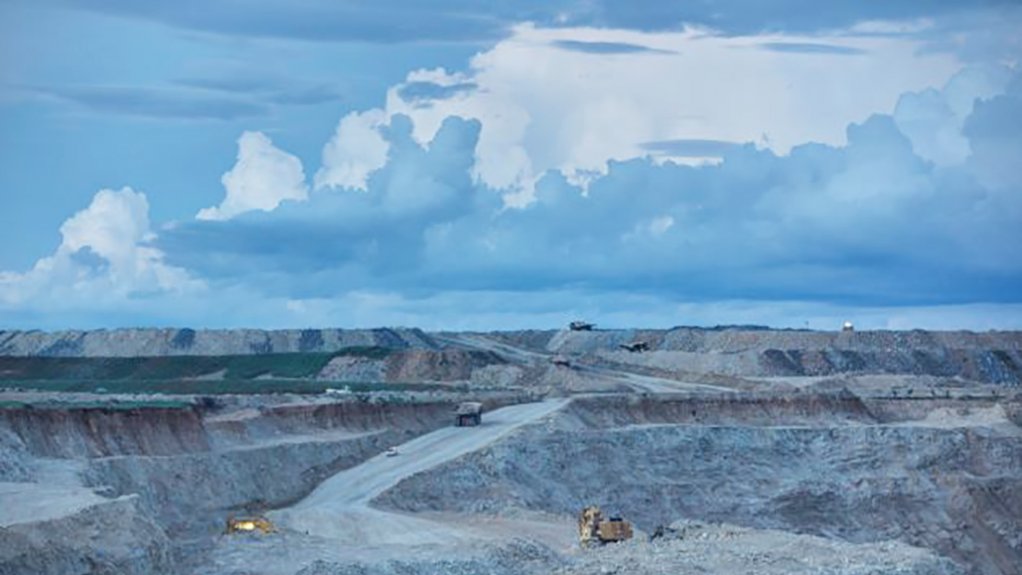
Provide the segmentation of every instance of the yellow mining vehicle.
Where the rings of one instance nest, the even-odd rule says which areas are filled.
[[[275,533],[276,529],[272,523],[264,517],[255,516],[251,517],[228,517],[226,524],[225,534],[260,532],[264,534]]]
[[[554,355],[550,360],[553,365],[560,367],[572,367],[571,361],[568,357],[561,355]]]
[[[626,540],[632,538],[633,532],[631,524],[620,517],[612,516],[605,518],[599,507],[595,506],[588,506],[581,511],[578,522],[580,543],[582,547],[588,547]]]
[[[633,353],[649,351],[650,349],[649,343],[644,341],[637,341],[629,343],[619,345],[620,348]]]

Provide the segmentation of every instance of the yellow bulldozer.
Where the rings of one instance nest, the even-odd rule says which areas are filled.
[[[580,543],[582,547],[589,547],[626,540],[632,538],[633,532],[631,524],[619,517],[613,516],[605,517],[598,506],[588,506],[582,510],[579,517],[578,524]]]
[[[260,532],[264,534],[275,533],[276,529],[272,523],[266,518],[257,516],[251,517],[228,517],[226,524],[225,534]]]

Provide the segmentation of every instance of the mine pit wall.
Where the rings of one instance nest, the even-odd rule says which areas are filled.
[[[832,393],[794,394],[768,393],[726,393],[714,395],[639,396],[635,395],[622,395],[603,397],[580,397],[575,399],[564,413],[564,417],[576,418],[583,425],[591,429],[602,429],[632,425],[653,424],[722,425],[772,425],[782,421],[789,425],[806,425],[814,423],[821,426],[831,426],[841,422],[873,423],[876,418],[859,397],[849,392],[841,391]]]
[[[866,420],[826,427],[824,407],[838,409],[837,418],[869,418],[861,403],[841,398],[806,399],[802,405],[777,402],[735,407],[752,414],[752,422],[742,423],[720,412],[706,424],[691,421],[691,411],[681,400],[656,408],[652,403],[611,400],[603,411],[598,399],[577,398],[558,424],[523,428],[497,444],[406,480],[378,498],[377,504],[400,510],[427,511],[497,512],[520,508],[574,515],[585,505],[596,503],[611,513],[621,513],[646,531],[681,518],[726,522],[757,528],[773,528],[862,542],[896,539],[931,549],[958,562],[972,575],[1013,574],[1022,560],[1022,435],[983,427],[937,428],[914,425],[870,425]],[[715,407],[722,412],[727,403],[698,403],[709,415]],[[615,424],[611,430],[585,426]]]
[[[0,425],[14,433],[24,445],[27,451],[37,456],[62,459],[75,458],[90,458],[117,455],[166,455],[209,450],[209,438],[204,428],[201,413],[195,408],[153,408],[121,409],[105,408],[49,409],[38,408],[34,409],[0,409]]]
[[[295,404],[262,408],[248,418],[216,417],[197,408],[167,409],[1,409],[0,413],[1,481],[33,481],[32,462],[38,458],[86,460],[82,482],[109,497],[129,496],[136,516],[132,521],[148,522],[163,536],[153,536],[154,545],[172,554],[171,564],[182,567],[197,560],[222,532],[227,515],[268,510],[298,501],[329,476],[422,433],[451,424],[453,402],[391,404],[351,401],[316,405]],[[84,512],[30,528],[42,533],[53,522],[68,530],[87,518],[89,512]],[[134,523],[114,523],[101,527],[129,542],[134,538]],[[484,400],[488,410],[520,401],[525,398],[509,395]],[[0,549],[9,546],[19,540],[0,541]],[[80,572],[56,569],[40,573]]]

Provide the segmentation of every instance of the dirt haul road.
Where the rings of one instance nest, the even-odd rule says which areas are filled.
[[[687,391],[731,392],[735,390],[729,388],[705,384],[685,382],[670,379],[644,375],[609,368],[581,365],[575,365],[573,369],[585,374],[608,381],[623,383],[635,391],[649,393],[673,393]],[[549,363],[554,354],[537,352],[500,342],[479,334],[460,334],[436,338],[450,345],[497,353],[513,363]]]
[[[325,481],[307,497],[293,506],[270,514],[270,518],[280,526],[310,535],[341,540],[347,545],[410,545],[443,544],[473,538],[471,534],[457,527],[417,517],[374,509],[369,505],[373,499],[406,478],[466,454],[483,448],[521,426],[537,420],[565,406],[570,399],[554,399],[541,402],[511,406],[484,414],[482,426],[464,428],[448,427],[423,436],[397,447],[399,455],[391,457],[381,454],[356,467],[340,472]]]
[[[649,393],[674,393],[684,391],[724,392],[735,392],[730,388],[706,384],[685,382],[600,367],[588,366],[578,366],[576,369],[583,373],[624,383],[635,391]]]

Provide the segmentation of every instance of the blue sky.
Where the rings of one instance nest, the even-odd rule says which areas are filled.
[[[262,327],[402,325],[473,329],[552,327],[579,316],[610,327],[751,323],[829,329],[848,319],[872,328],[1022,328],[1022,177],[1016,166],[1022,155],[1022,5],[1014,1],[884,3],[726,0],[693,2],[570,0],[483,3],[454,0],[353,2],[66,0],[5,0],[0,9],[0,328],[80,328],[125,326]]]

